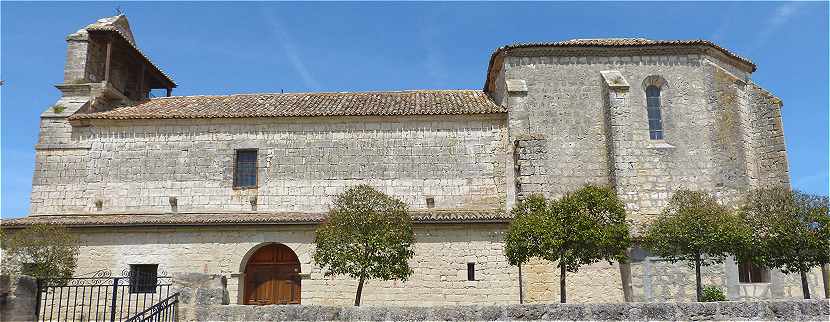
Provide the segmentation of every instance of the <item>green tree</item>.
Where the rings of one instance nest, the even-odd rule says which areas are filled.
[[[4,231],[2,235],[3,244],[3,273],[12,275],[21,274],[39,278],[50,278],[61,279],[70,278],[73,274],[77,264],[77,256],[79,252],[78,238],[60,226],[41,224],[37,224],[12,232]]]
[[[413,257],[412,245],[414,241],[411,219],[408,213],[406,204],[367,185],[359,185],[350,188],[337,196],[326,220],[316,231],[314,259],[317,264],[326,271],[326,276],[337,275],[346,275],[359,280],[354,305],[359,307],[365,279],[396,280],[405,280],[413,273],[407,261]]]
[[[660,216],[646,228],[642,238],[642,244],[653,253],[674,263],[680,261],[687,261],[695,266],[697,300],[701,302],[703,294],[701,279],[701,266],[706,266],[717,263],[722,263],[727,256],[737,254],[742,248],[747,239],[748,231],[746,227],[737,215],[727,207],[721,204],[712,196],[702,192],[686,190],[678,190],[672,196]]]
[[[505,254],[510,265],[520,265],[535,257],[557,263],[560,273],[560,302],[566,303],[566,289],[565,285],[567,272],[577,272],[580,267],[604,260],[609,262],[626,260],[625,251],[631,243],[624,206],[610,188],[589,185],[566,195],[558,201],[547,201],[542,195],[533,195],[518,203],[512,210],[514,219],[505,237]]]
[[[752,230],[751,239],[743,259],[749,259],[769,268],[779,269],[786,273],[800,273],[804,299],[810,299],[810,293],[806,275],[810,269],[830,262],[830,217],[828,213],[828,198],[791,190],[786,187],[768,187],[749,191],[740,210],[741,216]]]

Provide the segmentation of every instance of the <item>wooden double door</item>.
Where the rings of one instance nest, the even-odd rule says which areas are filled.
[[[244,304],[249,305],[292,304],[300,304],[301,287],[300,272],[300,265],[296,255],[289,247],[281,244],[270,244],[260,248],[250,259],[245,269],[245,295]]]

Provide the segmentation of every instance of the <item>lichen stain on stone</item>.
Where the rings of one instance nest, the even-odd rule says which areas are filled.
[[[715,69],[715,85],[718,103],[717,132],[718,138],[723,148],[730,150],[737,150],[737,138],[740,133],[740,119],[738,114],[739,110],[737,89],[734,85],[735,78],[719,69]]]

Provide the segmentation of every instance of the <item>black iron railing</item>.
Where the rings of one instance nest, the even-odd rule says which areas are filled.
[[[172,284],[172,278],[165,276],[147,275],[125,272],[125,276],[111,277],[109,272],[101,271],[94,274],[90,277],[81,277],[62,279],[38,279],[37,321],[122,321],[148,309],[161,301],[170,297],[170,288]]]
[[[125,322],[172,322],[177,321],[178,291],[170,296],[162,300],[150,307],[125,320]]]

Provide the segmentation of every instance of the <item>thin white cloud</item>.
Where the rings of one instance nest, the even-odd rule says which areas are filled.
[[[305,86],[313,90],[318,91],[321,89],[320,83],[316,80],[308,69],[298,53],[298,51],[294,41],[289,33],[282,25],[273,13],[269,10],[263,8],[262,12],[269,26],[272,35],[280,46],[281,46],[283,53],[304,82]]]
[[[767,21],[762,28],[757,34],[751,50],[754,50],[763,47],[778,29],[786,24],[798,14],[802,7],[799,3],[793,2],[787,2],[776,7],[773,14]]]

